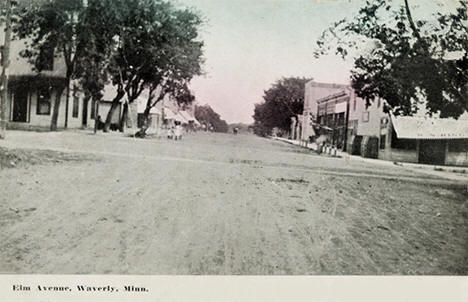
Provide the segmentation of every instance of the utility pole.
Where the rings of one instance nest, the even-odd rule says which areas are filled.
[[[2,50],[2,71],[0,83],[0,139],[5,139],[6,135],[6,128],[7,120],[6,111],[7,107],[8,87],[9,67],[10,59],[9,61],[10,52],[11,30],[11,0],[6,0],[5,11],[5,27],[4,44]]]

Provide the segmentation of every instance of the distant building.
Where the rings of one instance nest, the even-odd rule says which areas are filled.
[[[384,101],[380,99],[375,100],[370,106],[366,106],[366,101],[358,97],[349,85],[319,83],[311,81],[306,84],[303,116],[310,116],[311,123],[303,122],[302,138],[314,140],[321,136],[325,138],[327,143],[350,153],[367,157],[395,161],[442,165],[451,165],[468,166],[468,120],[463,120],[417,117],[396,117],[384,112]]]
[[[325,127],[319,127],[318,121],[319,111],[318,101],[322,99],[335,94],[341,92],[349,86],[346,85],[322,83],[310,81],[305,84],[304,108],[303,112],[304,122],[301,128],[300,136],[302,140],[310,140],[319,135],[324,133],[327,128]],[[334,109],[329,101],[327,108],[329,116]],[[327,113],[323,111],[323,105],[320,109],[321,120],[325,122],[323,115]],[[331,123],[331,119],[327,119],[327,123]]]

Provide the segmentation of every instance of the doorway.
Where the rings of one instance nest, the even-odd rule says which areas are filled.
[[[12,121],[15,122],[27,122],[28,120],[28,91],[25,89],[16,89],[18,90],[14,91],[13,100]]]
[[[87,126],[88,116],[88,105],[89,99],[85,98],[83,98],[82,118],[82,126],[85,127]]]
[[[420,140],[419,151],[419,163],[427,164],[440,165],[444,165],[445,161],[446,141],[444,140]]]

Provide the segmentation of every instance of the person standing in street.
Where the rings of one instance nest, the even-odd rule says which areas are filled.
[[[175,135],[175,140],[181,140],[182,138],[182,128],[180,124],[181,123],[177,123],[176,127],[175,125],[174,137]]]

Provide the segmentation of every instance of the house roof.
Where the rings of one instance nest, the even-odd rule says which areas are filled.
[[[165,115],[165,119],[169,119],[168,120],[172,119],[179,122],[184,123],[188,123],[188,121],[179,111],[175,112],[173,111],[169,108],[165,107],[164,113]]]
[[[468,138],[468,120],[458,120],[446,118],[433,118],[411,117],[407,116],[403,117],[396,117],[392,116],[392,122],[398,138],[403,139],[464,139]]]
[[[188,121],[193,121],[195,120],[193,116],[188,112],[184,110],[185,111],[180,111],[179,113]]]
[[[180,113],[187,121],[192,122],[196,125],[201,125],[198,120],[187,111],[183,110],[185,111],[180,111]]]
[[[166,107],[164,109],[164,118],[167,119],[175,119],[176,115],[172,110]]]
[[[138,113],[144,113],[144,112],[146,108],[147,100],[145,97],[145,96],[140,95],[137,99],[137,107]],[[157,106],[153,106],[150,111],[150,114],[161,114],[161,109]]]

